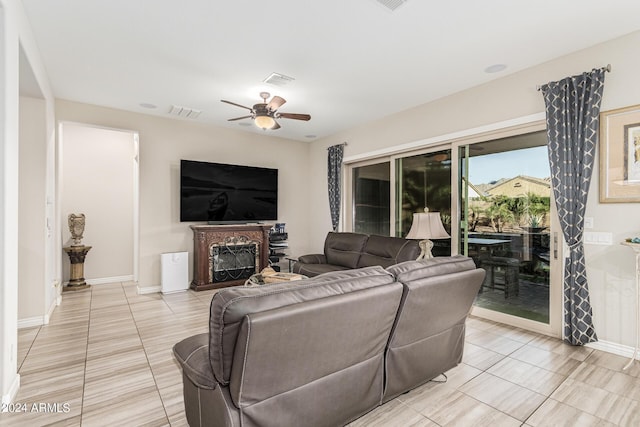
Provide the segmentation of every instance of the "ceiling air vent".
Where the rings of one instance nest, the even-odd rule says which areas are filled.
[[[406,2],[408,0],[376,0],[377,2],[392,11],[394,11]]]
[[[274,72],[265,79],[262,81],[265,83],[271,84],[277,86],[284,86],[290,83],[295,80],[295,78]]]
[[[169,114],[180,117],[194,119],[198,117],[203,111],[185,107],[173,105],[172,104]]]

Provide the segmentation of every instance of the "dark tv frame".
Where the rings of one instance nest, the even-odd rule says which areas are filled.
[[[195,160],[180,159],[180,222],[206,222],[210,224],[241,224],[277,221],[278,214],[279,170],[274,168],[211,162]],[[233,193],[238,192],[249,192],[256,191],[272,195],[267,199],[276,199],[271,213],[262,213],[255,217],[242,217],[234,216],[229,219],[224,219],[230,206],[232,210],[238,207],[238,195]],[[197,208],[204,211],[202,216],[191,214],[187,216],[188,212],[184,201],[190,196],[184,195],[187,187],[196,193],[210,191],[210,195],[204,196],[210,198],[208,202],[210,206],[206,208]],[[210,174],[202,179],[202,186],[189,185],[184,181],[188,178],[184,172],[185,162],[194,166],[199,165],[203,170],[210,169]],[[260,185],[271,181],[271,186],[260,188]],[[246,179],[254,173],[258,178]],[[266,180],[267,176],[272,179]],[[272,181],[275,175],[275,182]],[[192,175],[191,179],[196,179]]]

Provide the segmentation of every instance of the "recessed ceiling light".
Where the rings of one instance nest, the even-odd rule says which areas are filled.
[[[507,67],[507,65],[503,64],[494,64],[484,69],[484,72],[487,73],[497,73],[502,71],[506,69]]]
[[[143,108],[152,109],[158,108],[157,107],[157,106],[153,104],[149,103],[140,103],[139,106]]]
[[[317,135],[309,134],[310,135],[305,135],[305,139],[306,138],[312,139],[317,137]]]

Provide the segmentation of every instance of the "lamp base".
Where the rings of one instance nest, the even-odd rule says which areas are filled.
[[[421,250],[421,254],[418,256],[417,260],[432,258],[433,258],[432,249],[434,245],[435,244],[431,241],[427,239],[418,242],[419,246]]]

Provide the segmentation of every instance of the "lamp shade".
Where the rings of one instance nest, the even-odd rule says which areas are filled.
[[[424,213],[414,213],[413,218],[412,225],[410,230],[406,237],[408,239],[435,239],[448,238],[450,237],[444,228],[439,212],[429,212],[426,207]]]

